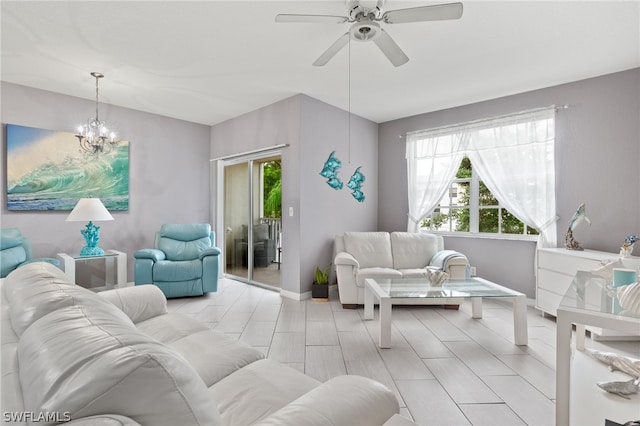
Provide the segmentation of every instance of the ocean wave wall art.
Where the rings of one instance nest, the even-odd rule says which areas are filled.
[[[40,129],[10,124],[7,124],[6,142],[7,150],[7,210],[72,210],[79,199],[89,197],[99,197],[108,210],[129,210],[129,141],[121,141],[111,152],[97,156],[81,152],[77,139],[73,133]]]

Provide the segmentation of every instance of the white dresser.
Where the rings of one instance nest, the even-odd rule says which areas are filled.
[[[596,269],[604,264],[618,259],[620,254],[589,250],[580,251],[568,250],[564,248],[545,248],[537,250],[536,308],[545,313],[555,316],[560,302],[567,291],[577,270],[590,271]],[[640,257],[633,256],[623,260],[624,267],[637,270],[640,265]],[[595,333],[595,338],[614,338],[614,335],[610,334],[609,330],[605,330],[589,327],[590,332]],[[616,335],[621,334],[616,331]]]

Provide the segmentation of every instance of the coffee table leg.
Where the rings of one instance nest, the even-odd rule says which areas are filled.
[[[374,300],[373,291],[365,283],[364,296],[364,320],[370,320],[374,318]]]
[[[516,345],[522,345],[526,346],[528,343],[527,309],[527,302],[525,294],[520,296],[516,296],[512,298],[514,321],[514,339]]]
[[[472,318],[477,319],[481,319],[482,317],[482,298],[480,297],[473,297],[471,298],[472,306]]]
[[[380,298],[380,322],[379,345],[380,348],[390,348],[391,344],[391,300],[388,298]]]

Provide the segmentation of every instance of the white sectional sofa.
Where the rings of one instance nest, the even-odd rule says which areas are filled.
[[[468,261],[463,254],[450,250],[445,250],[443,238],[434,234],[399,232],[349,232],[335,237],[335,263],[340,301],[345,309],[364,304],[364,283],[366,278],[392,279],[399,278],[426,278],[426,267],[437,267],[448,273],[451,278],[465,278]]]
[[[355,376],[339,376],[322,383],[289,367],[265,358],[262,353],[187,316],[168,312],[165,297],[157,287],[149,285],[112,290],[97,294],[66,281],[62,271],[47,263],[34,263],[14,270],[1,284],[2,403],[3,423],[11,417],[12,424],[31,424],[48,425],[70,420],[70,425],[280,425],[381,425],[391,418],[393,423],[399,408],[395,395],[383,385],[367,378]]]

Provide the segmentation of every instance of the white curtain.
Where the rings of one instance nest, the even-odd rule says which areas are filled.
[[[422,132],[407,136],[407,150],[408,172],[426,175],[426,181],[421,177],[409,177],[409,213],[412,217],[423,218],[434,209],[450,184],[463,156],[467,155],[484,183],[503,206],[527,225],[540,232],[539,247],[555,247],[557,242],[555,200],[555,163],[554,159],[555,129],[555,107],[538,110],[464,124],[430,132]],[[439,163],[446,160],[437,154],[437,147],[441,140],[455,140],[458,144],[448,143],[452,150],[446,158],[455,163],[445,170]],[[427,171],[412,168],[410,164],[418,161],[409,155],[410,151],[426,154],[418,160],[425,165],[431,161],[433,166]],[[412,197],[418,200],[430,200],[417,206]],[[409,231],[417,230],[417,224],[413,227],[410,219]],[[441,185],[445,185],[445,189],[441,191]]]
[[[451,185],[465,152],[462,142],[462,136],[457,134],[436,134],[426,137],[421,134],[413,134],[407,135],[407,146],[406,153],[408,172],[409,215],[408,232],[417,232],[423,219],[434,210]]]
[[[469,128],[467,132],[469,140],[467,151],[472,164],[485,184],[502,206],[527,225],[536,229],[540,234],[539,247],[555,247],[557,242],[555,201],[554,122],[555,109],[552,108],[488,121]]]

